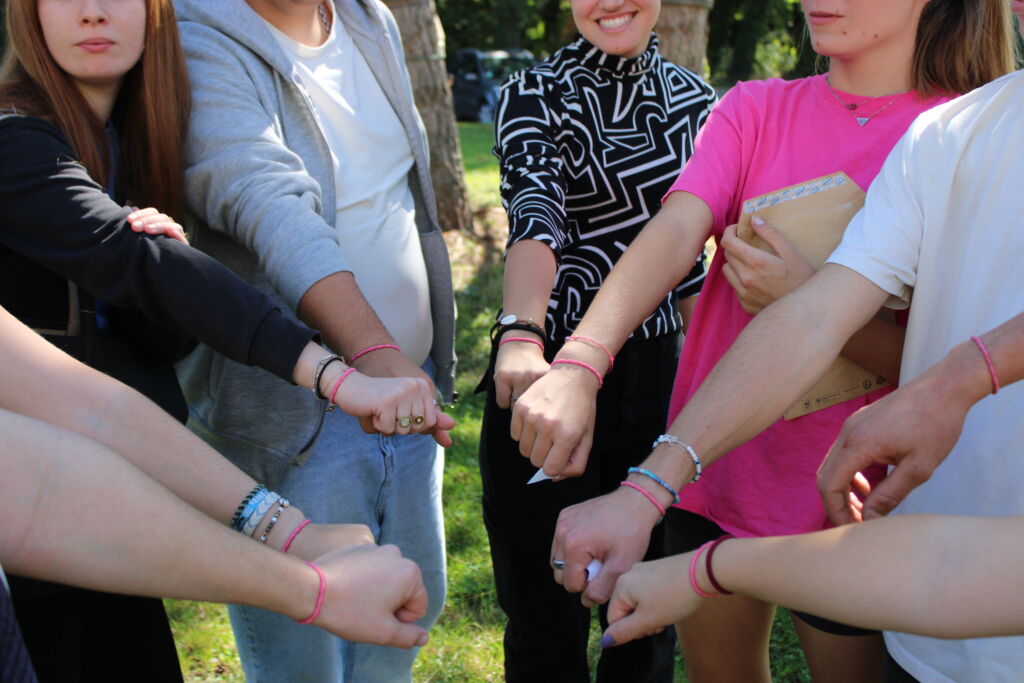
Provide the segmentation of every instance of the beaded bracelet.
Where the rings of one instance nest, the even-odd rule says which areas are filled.
[[[702,462],[694,450],[690,445],[684,443],[672,434],[662,434],[652,443],[652,450],[662,443],[666,443],[682,447],[688,454],[692,460],[695,467],[695,474],[691,481],[693,483],[700,480],[702,473]]]
[[[255,533],[264,518],[280,497],[277,493],[270,493],[260,504],[252,515],[246,522],[242,532],[251,537],[255,537]]]
[[[230,523],[230,527],[240,532],[244,522],[243,513],[251,500],[261,489],[266,490],[262,484],[256,484],[248,493],[239,504],[235,511]]]
[[[970,339],[976,344],[982,354],[988,369],[993,387],[992,394],[997,394],[1000,388],[1000,383],[990,354],[986,346],[979,336],[972,336]]]
[[[502,338],[498,345],[499,347],[510,342],[524,342],[533,344],[539,347],[543,351],[545,350],[544,343],[537,339],[522,337],[510,337],[508,338]]]
[[[386,349],[391,349],[401,351],[400,347],[394,344],[380,344],[363,349],[350,358],[350,363],[354,363],[359,358],[374,351]]]
[[[651,493],[641,486],[633,482],[626,480],[620,481],[620,487],[626,487],[634,489],[642,494],[657,508],[660,514],[658,524],[662,521],[666,513],[666,509]]]
[[[556,359],[550,364],[553,366],[561,364],[566,365],[574,365],[585,369],[592,373],[597,380],[599,390],[603,385],[603,377],[597,369],[585,362],[573,359]]]
[[[311,519],[305,519],[298,525],[292,531],[283,545],[281,549],[281,553],[287,553],[290,547],[295,539],[303,529],[311,523]]]
[[[630,467],[627,472],[630,474],[639,474],[652,480],[670,493],[673,497],[673,505],[680,503],[680,497],[677,491],[661,477],[654,473],[644,468],[636,467]]]
[[[701,546],[691,557],[689,568],[689,578],[692,589],[700,596],[705,598],[712,597],[717,594],[704,591],[699,585],[696,576],[696,568],[701,554],[714,542],[712,541]]]
[[[312,624],[319,615],[324,601],[326,585],[326,579],[322,570],[315,564],[311,562],[305,562],[310,567],[317,573],[319,582],[318,593],[314,609],[310,616],[300,620],[296,620],[297,624],[304,625]]]
[[[566,338],[566,342],[574,341],[589,344],[598,347],[606,353],[609,361],[609,365],[605,373],[606,374],[610,373],[614,366],[614,362],[615,358],[608,348],[600,342],[592,338],[583,336],[573,335]]]
[[[313,382],[311,389],[318,400],[325,400],[327,397],[320,390],[319,386],[322,375],[327,366],[331,363],[337,361],[344,363],[344,358],[336,354],[332,353],[324,357],[318,362],[314,372]]]
[[[261,544],[265,544],[270,534],[280,518],[281,515],[285,509],[289,507],[290,504],[288,500],[282,497],[278,501],[278,507],[260,538],[259,541]]]
[[[711,584],[719,594],[726,595],[730,595],[734,593],[727,590],[721,586],[715,577],[712,568],[712,558],[715,550],[725,541],[735,537],[730,534],[726,534],[713,541],[708,548],[705,563],[706,574]]]
[[[334,409],[336,396],[341,385],[356,369],[350,366],[347,370],[344,371],[334,385],[329,395],[329,404],[325,412],[330,412]]]

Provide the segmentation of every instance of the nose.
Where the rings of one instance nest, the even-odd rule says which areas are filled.
[[[107,14],[102,7],[102,3],[95,0],[87,0],[83,4],[80,14],[79,23],[84,26],[98,26],[107,23]]]

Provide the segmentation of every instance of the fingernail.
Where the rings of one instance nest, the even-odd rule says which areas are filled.
[[[134,221],[132,224],[133,227],[141,227],[142,225],[142,221]]]
[[[751,218],[751,222],[756,225],[764,225],[765,221],[761,218],[760,217],[755,215]]]
[[[601,648],[606,648],[615,646],[617,644],[611,634],[606,633],[599,639],[599,644]]]
[[[429,637],[427,633],[423,633],[417,643],[417,646],[422,647],[428,643]]]

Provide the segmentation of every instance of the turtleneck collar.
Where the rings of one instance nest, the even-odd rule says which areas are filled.
[[[577,57],[581,65],[596,72],[602,71],[618,77],[637,75],[643,74],[650,69],[658,53],[658,40],[655,34],[651,33],[650,41],[646,50],[640,55],[630,58],[609,54],[599,49],[580,35],[568,48],[577,53]]]

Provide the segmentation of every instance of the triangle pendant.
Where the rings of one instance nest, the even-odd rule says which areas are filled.
[[[869,121],[871,117],[856,117],[856,119],[860,127],[864,127]]]

